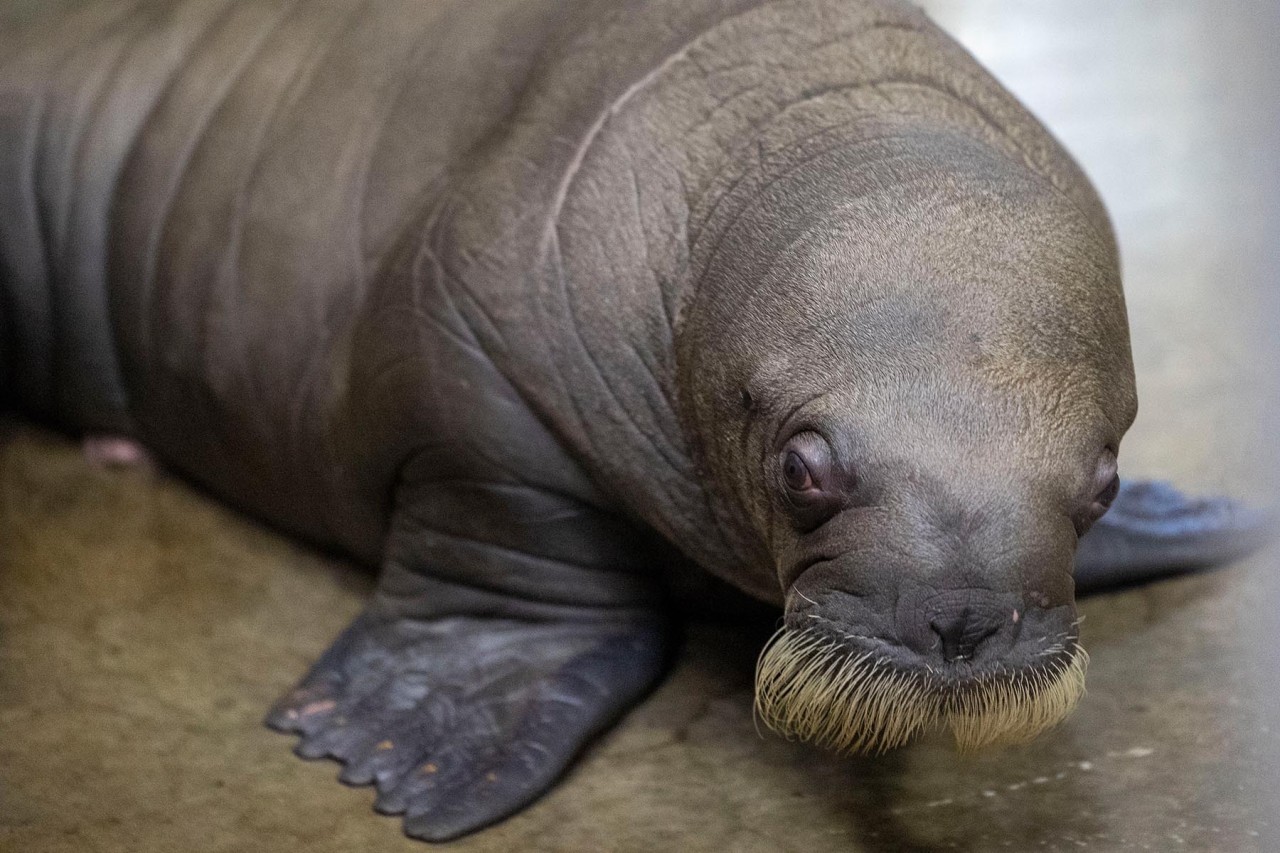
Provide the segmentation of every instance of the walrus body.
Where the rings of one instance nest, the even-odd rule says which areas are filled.
[[[258,516],[383,568],[376,599],[272,714],[272,725],[302,733],[301,754],[342,759],[346,782],[378,784],[380,810],[405,814],[409,834],[440,840],[486,825],[537,797],[589,738],[640,697],[662,673],[668,645],[661,576],[690,562],[787,611],[785,632],[762,668],[762,711],[779,728],[844,748],[892,747],[928,725],[949,724],[966,745],[1033,735],[1069,710],[1084,670],[1074,635],[1071,572],[1077,541],[1115,498],[1114,451],[1137,406],[1116,254],[1105,212],[1082,173],[1036,121],[917,10],[897,2],[714,0],[455,0],[363,2],[210,1],[84,4],[56,19],[11,23],[0,47],[0,390],[19,408],[81,429],[128,432],[173,466]],[[1163,486],[1125,488],[1113,513],[1083,539],[1076,582],[1114,584],[1235,555],[1252,523],[1227,503],[1188,501]],[[909,720],[872,708],[865,687],[912,709]]]

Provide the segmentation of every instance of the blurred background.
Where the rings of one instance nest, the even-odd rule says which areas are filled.
[[[727,625],[692,625],[676,673],[538,805],[498,827],[452,846],[468,850],[1277,850],[1280,779],[1280,576],[1273,553],[1224,570],[1087,599],[1082,637],[1092,656],[1089,695],[1070,722],[1031,746],[962,760],[942,741],[925,742],[881,759],[842,760],[758,734],[750,713],[751,676],[760,632]],[[425,850],[401,837],[398,820],[373,816],[370,792],[333,785],[335,764],[301,762],[289,755],[290,740],[262,729],[261,714],[359,609],[371,583],[366,576],[275,536],[163,474],[93,472],[67,439],[9,422],[0,455],[0,850]],[[1181,486],[1271,503],[1276,486],[1277,277],[1280,273],[1280,57],[1274,47],[1280,18],[1276,3],[1179,0],[957,0],[923,5],[1058,134],[1096,183],[1114,218],[1122,251],[1142,409],[1121,453],[1123,474],[1171,478]]]

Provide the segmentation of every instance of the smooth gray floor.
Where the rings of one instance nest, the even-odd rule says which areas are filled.
[[[401,837],[397,820],[374,816],[369,791],[340,787],[332,762],[304,763],[289,754],[290,740],[260,727],[262,713],[359,608],[372,581],[353,568],[304,550],[163,475],[93,472],[70,441],[12,424],[0,441],[0,849],[15,851],[424,850]],[[695,625],[674,676],[595,748],[551,796],[515,819],[456,845],[463,850],[1278,850],[1280,585],[1273,555],[1222,571],[1084,601],[1083,639],[1092,656],[1088,697],[1068,723],[1031,746],[961,760],[942,742],[923,743],[881,759],[846,761],[757,734],[750,712],[750,681],[760,632],[724,626]],[[1143,410],[1121,453],[1123,471],[1264,501],[1274,490],[1277,239],[1278,62],[1273,45],[1280,19],[1263,4],[1112,0],[954,0],[926,4],[1059,134],[1098,183],[1115,219],[1123,251]]]

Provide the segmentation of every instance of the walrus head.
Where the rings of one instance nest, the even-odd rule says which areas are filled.
[[[764,182],[721,235],[686,316],[681,354],[688,390],[684,399],[717,500],[761,545],[785,606],[784,624],[761,655],[756,684],[758,714],[776,730],[840,750],[880,752],[931,728],[949,728],[961,749],[1030,738],[1062,719],[1082,696],[1087,656],[1079,645],[1072,570],[1077,541],[1116,495],[1118,443],[1136,414],[1136,397],[1117,255],[1108,223],[1082,177],[1049,175],[969,134],[898,131],[822,152]]]

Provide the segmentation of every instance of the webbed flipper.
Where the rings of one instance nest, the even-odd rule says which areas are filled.
[[[477,830],[517,811],[547,790],[589,740],[609,725],[649,690],[665,669],[666,631],[658,618],[632,614],[624,618],[587,621],[460,616],[425,618],[397,614],[378,600],[340,636],[301,683],[278,703],[267,719],[270,727],[302,735],[297,751],[304,758],[332,757],[346,764],[338,778],[351,785],[376,784],[378,812],[403,815],[406,835],[441,842]]]

